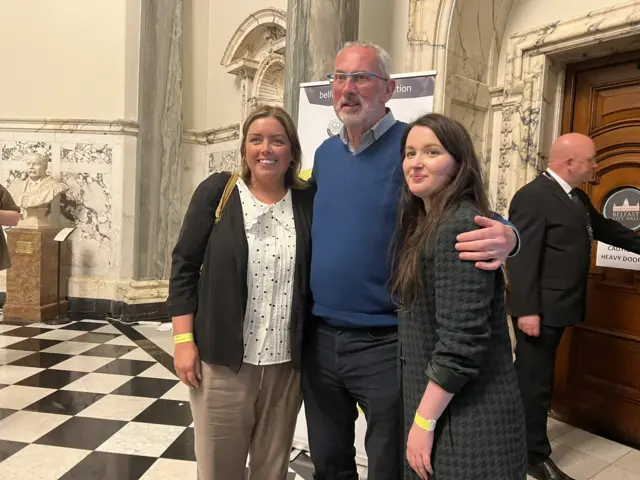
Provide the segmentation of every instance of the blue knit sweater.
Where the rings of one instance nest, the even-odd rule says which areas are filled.
[[[338,136],[330,137],[317,149],[314,160],[313,179],[317,186],[312,231],[311,287],[314,299],[313,313],[333,326],[353,328],[397,325],[396,309],[389,293],[391,258],[390,246],[395,228],[401,189],[404,179],[401,166],[402,158],[400,150],[401,140],[406,124],[397,122],[364,151],[354,155]]]

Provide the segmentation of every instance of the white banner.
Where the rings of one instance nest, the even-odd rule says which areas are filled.
[[[335,114],[333,107],[333,98],[331,85],[328,81],[300,84],[298,131],[303,152],[302,177],[308,178],[312,170],[315,151],[324,140],[339,133],[342,124]],[[396,81],[395,93],[387,104],[396,119],[408,123],[426,113],[431,113],[433,108],[433,97],[436,71],[422,72],[391,75]],[[364,442],[366,430],[366,422],[361,411],[356,423],[356,462],[361,465],[367,464]],[[304,405],[299,415],[294,438],[294,447],[305,451],[309,451]]]

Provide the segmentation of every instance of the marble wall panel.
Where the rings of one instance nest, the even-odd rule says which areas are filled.
[[[87,270],[96,267],[103,269],[112,267],[111,256],[113,229],[111,173],[75,172],[63,172],[61,178],[70,188],[66,195],[62,198],[60,207],[62,216],[76,226],[76,231],[71,235],[72,266]]]
[[[52,144],[42,141],[4,141],[2,145],[2,161],[18,162],[22,162],[24,157],[29,154],[38,153],[44,155],[51,163],[52,157]]]
[[[79,132],[51,133],[26,132],[22,131],[10,132],[5,131],[0,138],[0,182],[7,187],[17,178],[25,178],[23,157],[28,153],[37,152],[45,155],[50,161],[48,173],[69,185],[69,191],[60,197],[59,207],[53,203],[52,208],[52,218],[57,218],[61,226],[75,226],[76,230],[68,239],[71,248],[70,267],[72,278],[71,283],[77,283],[83,278],[118,278],[120,273],[121,244],[121,228],[124,208],[122,199],[124,175],[122,156],[125,139],[119,135],[104,135]],[[2,281],[0,277],[0,291],[4,290]],[[134,170],[131,177],[135,178]]]
[[[185,213],[195,190],[200,183],[209,175],[208,170],[208,161],[206,157],[206,145],[182,143],[181,148],[181,155],[183,168],[183,172],[181,180],[182,184],[182,213]]]
[[[201,182],[213,173],[225,171],[236,171],[239,167],[239,154],[237,146],[238,140],[233,140],[209,145],[205,145],[189,143],[183,143],[181,147],[181,156],[183,168],[181,183],[182,183],[182,212],[185,214],[194,191]]]
[[[238,154],[237,150],[228,150],[208,154],[208,172],[209,174],[217,172],[228,171],[233,171],[237,169],[239,165]]]
[[[113,156],[113,147],[107,144],[77,143],[73,143],[69,144],[62,144],[60,147],[60,154],[61,162],[76,163],[101,164],[111,164]]]
[[[207,159],[207,165],[206,176],[216,172],[229,171],[234,171],[240,169],[240,164],[239,141],[235,140],[236,141],[221,142],[207,147],[206,155]]]

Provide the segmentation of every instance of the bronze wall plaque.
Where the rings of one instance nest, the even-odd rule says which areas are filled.
[[[33,243],[28,241],[16,241],[16,248],[15,252],[18,254],[33,254]]]

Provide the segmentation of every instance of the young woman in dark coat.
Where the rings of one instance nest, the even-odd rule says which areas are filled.
[[[409,125],[402,142],[403,168],[406,180],[399,220],[393,284],[393,290],[401,301],[399,321],[400,363],[404,403],[406,454],[405,479],[465,480],[480,479],[503,480],[525,480],[526,455],[524,414],[513,364],[504,303],[504,280],[502,271],[484,271],[472,262],[461,260],[456,249],[457,235],[477,227],[473,217],[490,214],[481,176],[480,165],[468,132],[457,122],[439,114],[427,114]]]

